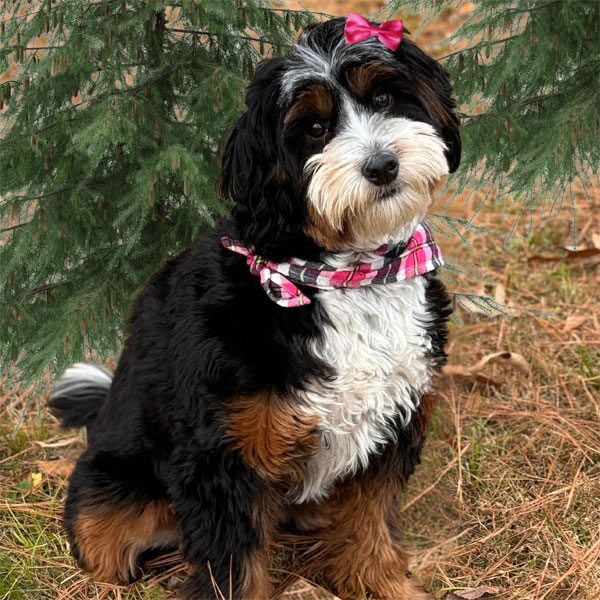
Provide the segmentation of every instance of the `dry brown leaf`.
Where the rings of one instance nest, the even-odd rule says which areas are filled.
[[[495,387],[500,387],[500,384],[496,380],[479,373],[475,373],[466,367],[459,365],[445,365],[442,369],[442,374],[447,375],[461,377],[464,379],[471,379],[487,385],[492,385]]]
[[[473,372],[472,369],[459,365],[445,365],[442,371],[444,375],[456,376],[469,379],[473,379],[482,383],[498,387],[499,383],[492,379],[480,373]]]
[[[472,372],[479,373],[487,363],[495,361],[499,359],[507,362],[529,374],[531,373],[531,370],[526,359],[519,353],[502,351],[486,355],[471,368]]]
[[[565,248],[567,252],[567,260],[575,260],[588,258],[593,257],[600,255],[600,249],[596,248],[587,248],[580,250],[572,250]]]
[[[587,248],[579,250],[573,250],[565,247],[561,249],[566,251],[566,255],[556,255],[546,256],[537,254],[528,257],[527,259],[528,263],[536,263],[568,261],[577,260],[577,261],[585,259],[594,259],[600,256],[600,249],[596,248]]]
[[[36,489],[42,484],[43,478],[42,473],[38,472],[34,472],[29,474],[29,483],[30,487],[32,490]]]
[[[454,590],[448,593],[445,600],[493,600],[501,590],[487,586],[479,586],[474,588],[458,590]]]
[[[593,245],[596,249],[600,249],[600,233],[595,233],[594,231],[591,236],[591,240]]]
[[[499,386],[498,382],[491,378],[482,374],[482,370],[488,363],[500,360],[504,361],[522,370],[528,374],[531,374],[531,370],[526,360],[521,354],[503,351],[486,355],[474,365],[470,367],[466,367],[462,365],[445,365],[442,370],[444,375],[455,376],[474,379],[483,383],[495,386]]]
[[[565,321],[563,328],[563,333],[567,333],[576,328],[582,325],[586,320],[588,316],[580,315],[570,315]]]
[[[443,367],[442,371],[444,375],[448,375],[452,376],[455,375],[465,377],[472,377],[473,375],[472,371],[468,368],[461,365],[452,365],[448,364]]]

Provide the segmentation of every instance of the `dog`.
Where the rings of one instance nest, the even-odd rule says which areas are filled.
[[[405,36],[394,51],[373,35],[357,43],[346,43],[344,17],[307,27],[286,56],[261,61],[246,93],[247,112],[237,121],[224,151],[217,190],[235,206],[227,219],[157,271],[137,297],[128,322],[126,340],[114,374],[98,366],[79,364],[67,369],[50,396],[50,407],[65,426],[88,427],[88,447],[77,462],[69,483],[64,518],[73,556],[95,580],[125,584],[139,577],[139,558],[150,549],[180,549],[191,572],[179,591],[183,599],[215,598],[214,585],[235,598],[261,600],[272,597],[276,575],[268,568],[274,538],[285,531],[314,540],[318,552],[303,566],[341,598],[418,599],[430,597],[407,573],[407,558],[399,546],[398,495],[417,463],[435,405],[433,383],[444,362],[450,297],[434,273],[442,258],[424,222],[434,185],[459,166],[461,145],[452,89],[445,70]],[[422,249],[429,250],[426,269],[419,268]]]

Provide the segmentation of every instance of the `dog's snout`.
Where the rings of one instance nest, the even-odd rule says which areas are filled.
[[[392,183],[397,177],[399,168],[398,161],[395,155],[390,152],[380,152],[369,157],[362,167],[362,173],[365,178],[374,184],[379,186]]]

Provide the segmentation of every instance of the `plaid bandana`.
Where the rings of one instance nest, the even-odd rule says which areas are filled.
[[[355,261],[347,269],[335,269],[326,263],[292,258],[280,263],[270,261],[253,253],[252,249],[245,246],[240,242],[226,237],[220,238],[224,247],[246,257],[251,273],[259,277],[262,286],[270,299],[282,307],[294,307],[310,304],[310,299],[302,293],[295,283],[328,290],[340,287],[356,288],[371,284],[383,284],[396,282],[432,271],[443,264],[441,251],[425,223],[420,223],[407,244],[384,244],[375,250],[376,257],[370,262]]]

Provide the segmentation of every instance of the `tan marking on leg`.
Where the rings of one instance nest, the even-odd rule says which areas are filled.
[[[154,543],[160,544],[177,539],[177,529],[174,516],[166,500],[157,500],[142,506],[133,506],[125,510],[104,506],[85,509],[78,515],[74,530],[75,539],[78,545],[83,568],[90,572],[94,580],[111,583],[128,583],[135,576],[138,556]]]
[[[273,393],[264,393],[251,396],[240,397],[231,402],[228,429],[228,437],[241,456],[246,465],[254,469],[264,478],[270,480],[280,480],[284,479],[297,480],[302,476],[302,463],[315,452],[317,442],[315,432],[319,417],[303,414],[295,408],[292,402],[288,402]]]
[[[244,560],[243,575],[241,590],[241,596],[242,600],[269,600],[272,595],[272,586],[270,580],[268,571],[266,553],[262,550],[257,550]]]
[[[377,471],[366,471],[339,485],[330,497],[321,503],[308,503],[298,507],[290,507],[292,521],[298,526],[315,524],[316,529],[288,536],[300,550],[294,561],[295,572],[308,579],[325,585],[342,598],[363,598],[366,591],[374,600],[423,600],[432,598],[415,582],[407,577],[407,556],[393,538],[390,529],[391,521],[395,516],[399,493],[404,485],[403,478],[395,474],[393,461],[388,462],[384,460]],[[422,401],[419,411],[414,418],[419,420],[419,429],[426,431],[437,401],[434,396],[425,396]]]
[[[331,521],[331,525],[319,532],[317,538],[321,544],[318,554],[310,558],[316,569],[321,572],[325,582],[341,598],[363,598],[365,591],[375,600],[418,600],[429,597],[420,593],[413,583],[407,577],[407,556],[392,539],[385,519],[389,516],[389,508],[402,482],[378,480],[362,481],[356,479],[343,485],[324,504],[314,506],[316,515],[320,511]]]

